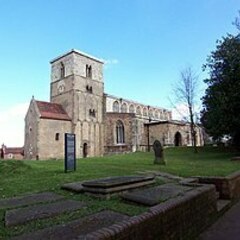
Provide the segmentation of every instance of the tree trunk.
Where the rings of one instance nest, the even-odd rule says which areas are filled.
[[[194,153],[198,153],[198,150],[196,144],[196,133],[194,127],[195,126],[193,116],[192,106],[190,105],[189,105],[190,121],[191,136],[192,138],[192,144],[194,148]]]

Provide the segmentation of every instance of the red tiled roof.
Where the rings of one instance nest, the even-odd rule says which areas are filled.
[[[46,102],[40,101],[36,101],[36,103],[40,112],[40,118],[48,119],[63,120],[71,120],[70,118],[65,111],[62,106],[62,105],[55,103]]]
[[[21,147],[6,147],[4,153],[7,154],[11,154],[9,153],[14,154],[22,154],[23,156],[23,151],[25,150]]]

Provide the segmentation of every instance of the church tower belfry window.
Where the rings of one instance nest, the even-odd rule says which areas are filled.
[[[92,69],[91,65],[86,65],[86,78],[92,78]]]
[[[61,61],[60,72],[60,78],[64,78],[65,76],[65,67],[63,63]]]

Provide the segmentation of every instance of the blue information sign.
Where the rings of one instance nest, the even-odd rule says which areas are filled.
[[[76,152],[75,145],[76,147],[75,140],[75,134],[65,133],[65,172],[70,171],[75,171],[76,169]]]

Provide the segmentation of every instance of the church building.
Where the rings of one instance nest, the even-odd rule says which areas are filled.
[[[104,93],[103,61],[97,58],[74,49],[52,60],[51,65],[50,102],[41,101],[32,98],[30,105],[25,118],[25,132],[24,153],[25,159],[60,159],[64,158],[64,133],[74,133],[76,137],[76,152],[77,158],[98,156],[139,151],[149,151],[152,147],[154,141],[159,140],[163,146],[191,146],[192,142],[189,123],[172,120],[172,114],[169,110],[159,107],[151,106]],[[201,127],[195,126],[197,146],[203,145],[203,133]]]

